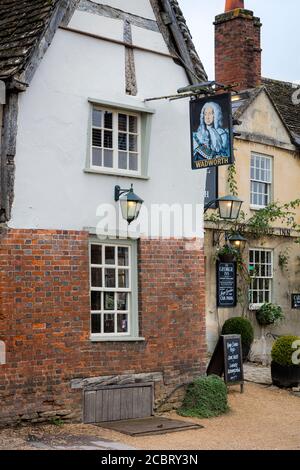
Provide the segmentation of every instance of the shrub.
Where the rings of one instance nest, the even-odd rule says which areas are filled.
[[[295,351],[292,347],[294,342],[300,340],[300,337],[294,336],[284,336],[277,339],[274,344],[272,350],[271,355],[272,357],[272,361],[280,365],[284,366],[288,366],[293,365],[292,356]]]
[[[265,325],[270,325],[278,322],[284,319],[284,315],[280,306],[272,304],[273,303],[265,303],[256,313],[256,317],[259,324],[264,326]]]
[[[249,349],[253,341],[254,337],[254,332],[253,327],[251,323],[248,319],[241,317],[234,317],[227,320],[224,324],[222,330],[222,335],[226,335],[235,334],[241,335],[241,340],[243,349]]]
[[[227,394],[227,388],[224,382],[220,377],[213,375],[207,377],[205,376],[196,379],[193,383],[188,386],[182,406],[178,411],[181,416],[207,418],[218,416],[228,411]]]

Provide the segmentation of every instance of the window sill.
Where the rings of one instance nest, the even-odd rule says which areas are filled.
[[[84,168],[83,172],[86,173],[98,174],[118,177],[127,178],[137,179],[148,180],[151,178],[149,177],[140,175],[132,174],[124,174],[112,171],[105,171],[97,170],[89,168]]]
[[[117,337],[119,336],[106,337],[94,335],[90,336],[90,341],[93,342],[144,342],[145,340],[145,338],[141,337],[123,337],[125,336]]]
[[[250,311],[258,311],[264,304],[262,303],[260,304],[249,304],[249,307],[248,307]]]
[[[268,206],[260,206],[250,205],[250,210],[257,211],[261,210],[266,208]]]

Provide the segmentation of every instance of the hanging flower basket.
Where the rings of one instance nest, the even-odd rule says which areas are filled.
[[[218,249],[216,253],[216,258],[220,261],[226,263],[234,262],[237,258],[237,250],[229,245],[226,245],[221,248]]]
[[[256,318],[258,323],[262,326],[266,326],[275,324],[284,319],[284,315],[280,306],[272,304],[273,303],[265,303],[256,313]]]

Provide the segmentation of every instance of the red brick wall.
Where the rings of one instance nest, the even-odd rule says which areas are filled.
[[[32,230],[10,230],[0,232],[0,339],[7,343],[7,364],[0,366],[0,422],[24,415],[42,420],[36,413],[65,409],[79,409],[81,405],[81,391],[70,390],[70,379],[127,373],[163,372],[165,385],[174,385],[204,371],[206,357],[204,297],[204,265],[202,248],[190,242],[171,240],[144,240],[139,243],[139,301],[140,335],[145,337],[147,341],[140,343],[115,342],[93,343],[89,342],[90,326],[88,247],[88,234],[84,232]]]
[[[247,10],[235,10],[216,17],[215,26],[215,78],[217,82],[229,85],[238,83],[237,89],[242,90],[255,87],[261,84],[261,38],[260,40],[261,24],[259,18],[253,17],[253,13]]]

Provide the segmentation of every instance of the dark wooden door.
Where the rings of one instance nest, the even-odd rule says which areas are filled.
[[[84,391],[84,406],[83,415],[84,423],[96,423],[148,417],[153,414],[153,388],[152,384],[134,384],[134,385],[103,387]]]

